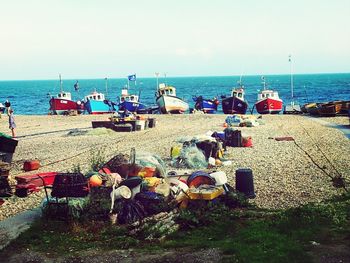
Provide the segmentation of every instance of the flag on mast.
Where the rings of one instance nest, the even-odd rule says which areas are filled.
[[[136,81],[136,74],[132,74],[134,75],[129,75],[128,78],[129,81]]]

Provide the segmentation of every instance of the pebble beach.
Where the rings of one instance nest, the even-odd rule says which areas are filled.
[[[232,165],[228,166],[217,167],[216,169],[226,172],[230,185],[235,187],[235,171],[239,168],[251,168],[253,172],[256,197],[250,201],[260,208],[279,209],[298,206],[310,202],[319,202],[344,192],[344,188],[335,188],[332,184],[330,176],[340,175],[350,182],[350,141],[340,130],[316,121],[309,117],[298,115],[265,115],[261,117],[265,124],[255,127],[238,127],[242,132],[242,136],[252,136],[253,148],[238,148],[228,147],[224,158],[232,161]],[[191,114],[189,115],[152,115],[158,121],[155,128],[135,132],[123,133],[102,128],[98,129],[92,129],[91,120],[108,120],[108,115],[56,116],[43,116],[21,115],[15,116],[17,127],[17,134],[19,142],[14,155],[10,175],[10,184],[15,185],[14,176],[24,174],[22,168],[25,160],[39,160],[42,167],[38,170],[26,174],[55,171],[64,172],[71,171],[78,166],[85,172],[89,170],[92,157],[99,153],[106,161],[115,155],[120,153],[129,154],[131,147],[135,147],[136,152],[148,152],[159,156],[168,164],[167,171],[177,170],[170,166],[170,150],[179,138],[204,134],[210,131],[223,131],[226,115],[201,115]],[[4,199],[5,203],[0,206],[0,220],[10,217],[22,211],[38,207],[43,200],[44,191],[31,194],[25,198],[12,197]],[[336,117],[332,118],[319,118],[338,125],[349,125],[349,117]],[[7,115],[0,118],[0,132],[9,134]],[[274,137],[292,136],[295,141],[276,141]],[[319,167],[323,168],[328,175],[322,171]]]

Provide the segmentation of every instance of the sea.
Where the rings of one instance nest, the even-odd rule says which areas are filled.
[[[285,104],[289,104],[293,100],[301,105],[311,102],[324,102],[340,100],[350,100],[350,73],[343,73],[339,74],[299,74],[293,75],[293,85],[294,97],[291,96],[291,75],[272,75],[264,76],[268,89],[273,89],[278,91],[281,98]],[[56,80],[42,80],[0,81],[0,102],[4,104],[6,100],[10,101],[16,115],[46,115],[49,111],[49,100],[51,96],[56,96],[60,89],[60,84],[58,79]],[[192,97],[201,95],[205,98],[221,98],[222,95],[229,95],[233,87],[237,86],[241,76],[197,76],[195,77],[175,77],[159,78],[159,83],[164,83],[176,87],[177,96],[182,98],[190,104],[190,108],[195,106]],[[107,79],[107,86],[105,79],[63,79],[62,87],[64,91],[70,91],[74,100],[80,100],[93,91],[105,93],[106,97],[113,102],[117,102],[123,88],[128,87],[128,82],[127,78]],[[129,94],[140,94],[140,101],[149,106],[155,105],[155,94],[157,83],[157,78],[137,78],[135,83],[134,81],[129,82]],[[262,79],[260,75],[253,76],[242,76],[242,82],[245,88],[246,98],[251,109],[256,101],[258,91],[263,89]],[[79,90],[75,92],[74,85],[79,80]],[[222,113],[221,104],[217,113]]]

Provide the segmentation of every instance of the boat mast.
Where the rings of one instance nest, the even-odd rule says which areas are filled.
[[[265,77],[263,76],[261,77],[263,86],[263,90],[266,90],[266,84]]]
[[[105,83],[106,95],[106,99],[108,96],[108,86],[107,77],[105,77]]]
[[[157,72],[155,73],[157,85],[156,88],[157,91],[159,87],[159,77],[160,73]]]
[[[239,83],[240,88],[242,88],[242,76],[243,74],[241,72]]]
[[[62,87],[62,83],[61,74],[59,74],[60,87],[60,91],[62,94],[63,90]]]
[[[293,87],[293,79],[292,68],[292,64],[291,55],[289,55],[290,70],[290,74],[291,88],[291,96],[292,102],[291,100],[292,105],[294,104],[294,100]]]

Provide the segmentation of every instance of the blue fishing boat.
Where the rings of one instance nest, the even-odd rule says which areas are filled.
[[[90,94],[86,96],[85,97],[84,102],[85,100],[84,106],[86,111],[90,114],[99,114],[114,113],[116,110],[114,106],[115,104],[109,100],[105,99],[105,95],[103,93],[99,93],[95,91]]]
[[[194,108],[197,110],[202,111],[205,113],[212,114],[216,112],[219,104],[219,100],[216,98],[210,99],[206,99],[201,96],[193,96],[192,98],[195,103],[195,104]]]
[[[119,111],[123,111],[126,110],[130,112],[137,112],[135,113],[143,112],[147,110],[147,106],[139,101],[139,95],[132,94],[128,94],[128,89],[122,89],[120,99],[119,97],[119,101],[118,108],[119,106]]]
[[[116,112],[115,106],[116,104],[109,100],[104,97],[106,96],[102,93],[100,93],[95,90],[84,98],[84,107],[86,111],[90,114],[101,114],[112,113]],[[106,94],[108,93],[108,87],[107,78],[105,78],[105,82]]]

